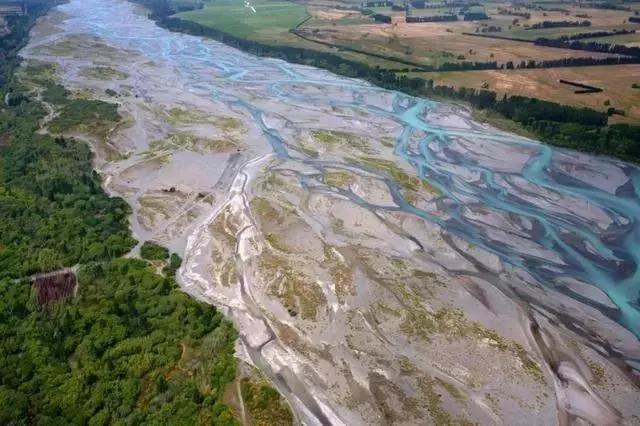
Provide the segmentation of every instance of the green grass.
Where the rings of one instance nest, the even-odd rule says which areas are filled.
[[[273,1],[259,0],[250,2],[256,11],[255,13],[244,5],[244,0],[224,0],[213,3],[209,3],[204,9],[179,13],[176,16],[182,19],[188,20],[223,31],[235,36],[259,40],[264,33],[285,32],[294,27],[308,17],[305,7],[296,3],[285,1]]]
[[[62,108],[59,115],[51,121],[48,125],[49,130],[55,134],[59,134],[70,130],[82,128],[84,130],[90,130],[94,133],[100,133],[108,126],[119,121],[121,118],[117,111],[117,105],[95,100],[88,100],[78,99],[68,101]]]
[[[82,76],[97,80],[101,80],[105,81],[112,80],[124,80],[128,78],[128,74],[112,68],[108,67],[101,66],[99,67],[94,67],[84,68],[80,73]]]

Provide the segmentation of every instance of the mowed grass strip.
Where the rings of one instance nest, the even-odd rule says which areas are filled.
[[[220,30],[232,35],[239,37],[259,40],[262,33],[287,32],[308,17],[306,8],[302,5],[287,1],[251,1],[250,6],[254,7],[255,13],[250,7],[246,7],[243,0],[225,0],[207,4],[202,10],[183,12],[175,15],[179,18],[192,21],[210,27]]]

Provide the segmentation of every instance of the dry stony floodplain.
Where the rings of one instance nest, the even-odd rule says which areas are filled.
[[[239,329],[237,357],[259,369],[286,398],[299,422],[307,424],[506,424],[640,424],[638,277],[640,171],[633,165],[549,148],[471,121],[469,112],[459,107],[411,98],[311,68],[252,57],[216,43],[160,29],[131,4],[116,0],[71,0],[37,23],[19,77],[39,95],[46,76],[54,79],[78,97],[116,103],[121,119],[115,126],[92,123],[48,130],[88,141],[95,152],[95,165],[108,191],[125,198],[133,208],[131,223],[138,240],[154,240],[183,254],[184,262],[177,276],[183,289],[193,296],[223,308]],[[60,114],[53,105],[48,121]]]

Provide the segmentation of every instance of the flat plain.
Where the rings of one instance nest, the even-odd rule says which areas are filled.
[[[520,62],[545,61],[569,58],[591,58],[598,59],[617,56],[612,54],[541,46],[532,43],[537,38],[555,38],[583,33],[621,30],[638,32],[619,35],[587,38],[583,41],[624,45],[629,47],[640,46],[640,24],[628,22],[628,18],[640,12],[640,3],[621,3],[623,11],[557,2],[533,2],[527,5],[496,2],[484,2],[473,11],[484,11],[489,19],[477,21],[464,21],[461,8],[441,7],[420,9],[394,10],[390,7],[367,7],[357,2],[327,2],[316,0],[301,2],[246,2],[239,0],[221,1],[205,1],[202,9],[179,13],[178,17],[222,30],[236,36],[268,43],[313,49],[336,54],[344,58],[388,69],[407,69],[408,74],[434,80],[436,84],[492,90],[499,94],[528,96],[575,106],[587,106],[604,112],[612,107],[623,113],[611,117],[611,123],[640,123],[640,90],[632,87],[640,83],[640,64],[627,65],[564,67],[537,69],[518,69]],[[440,68],[445,64],[459,64],[467,62],[496,62],[505,69],[416,72],[416,67]],[[451,22],[405,23],[405,16],[430,16],[459,13],[459,21]],[[560,83],[561,79],[594,85],[602,89],[601,93],[577,94],[571,87]],[[541,22],[579,21],[590,20],[589,27],[562,27],[531,29]],[[372,13],[391,16],[392,24],[381,24],[370,17]],[[509,61],[516,65],[516,69],[506,69]]]

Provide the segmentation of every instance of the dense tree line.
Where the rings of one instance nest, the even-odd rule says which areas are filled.
[[[461,33],[464,35],[470,36],[490,38],[502,40],[516,41],[524,43],[534,43],[534,40],[527,39],[515,37],[510,35],[506,35],[490,34],[475,32],[476,33],[466,32]]]
[[[529,60],[515,64],[511,61],[508,61],[503,67],[507,69],[523,69],[546,68],[572,67],[589,66],[609,66],[613,65],[634,64],[640,63],[640,58],[636,57],[630,57],[613,56],[604,58],[580,57],[572,57],[539,61]]]
[[[551,28],[572,27],[587,27],[591,26],[591,22],[587,20],[581,21],[544,21],[537,23],[533,24],[526,29],[531,30]]]
[[[578,7],[584,8],[599,9],[610,10],[629,11],[632,9],[627,6],[621,4],[609,2],[589,2],[587,3],[578,3]]]
[[[592,38],[596,38],[628,34],[632,34],[636,32],[636,30],[632,30],[620,29],[621,30],[603,31],[598,31],[586,33],[580,33],[560,36],[558,39],[565,40],[576,40]]]
[[[456,21],[458,20],[458,16],[454,14],[444,14],[446,15],[423,16],[407,16],[405,19],[407,23],[416,23],[437,22],[445,22]]]
[[[451,2],[439,3],[427,2],[424,0],[413,0],[408,4],[412,7],[418,9],[425,9],[460,8],[468,8],[473,6],[477,6],[481,3],[475,2],[457,2],[455,1]]]
[[[483,62],[476,62],[462,61],[464,62],[450,63],[444,63],[436,70],[441,71],[457,71],[478,70],[499,69],[500,67],[497,62],[493,61]]]
[[[539,38],[534,41],[536,45],[586,51],[624,55],[638,57],[640,57],[640,47],[620,45],[616,44],[602,43],[594,41],[590,41],[570,40],[562,38],[553,39],[547,38]]]
[[[488,15],[484,12],[465,12],[463,16],[463,20],[466,21],[470,21],[487,20],[489,19]]]
[[[502,28],[503,27],[490,25],[491,26],[483,27],[480,30],[481,33],[487,33],[502,32]],[[478,28],[476,28],[476,31],[478,31]]]
[[[515,10],[498,7],[498,14],[503,15],[516,16],[521,17],[525,19],[530,19],[531,15],[529,12],[520,12]]]
[[[640,126],[607,126],[607,114],[587,108],[580,108],[524,97],[508,97],[498,100],[496,93],[490,91],[434,85],[433,81],[417,77],[413,78],[397,74],[394,70],[372,67],[360,62],[345,59],[332,53],[281,45],[271,45],[232,36],[221,31],[192,22],[156,14],[153,5],[157,0],[137,0],[151,9],[158,24],[168,29],[211,38],[254,55],[279,58],[290,62],[308,65],[329,70],[345,76],[363,79],[384,88],[401,91],[415,96],[430,97],[440,97],[467,102],[476,108],[492,110],[520,123],[524,127],[538,134],[541,139],[549,143],[585,151],[616,155],[627,160],[640,161],[640,138],[637,138]],[[549,128],[558,130],[557,135]]]
[[[393,1],[374,1],[370,2],[366,2],[361,4],[362,7],[367,7],[365,8],[374,7],[390,7],[394,5]]]

